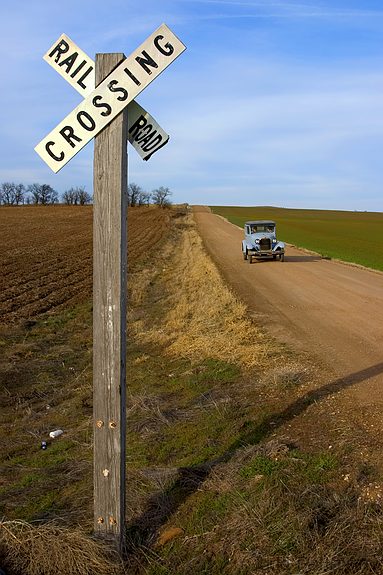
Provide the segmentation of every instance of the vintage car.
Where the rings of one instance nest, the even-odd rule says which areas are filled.
[[[262,259],[278,259],[284,262],[285,244],[277,240],[276,235],[276,225],[274,221],[268,220],[259,220],[257,221],[249,221],[245,223],[244,229],[245,237],[242,243],[242,251],[244,259],[252,263],[253,258]]]

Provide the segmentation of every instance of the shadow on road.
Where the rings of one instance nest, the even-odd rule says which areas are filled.
[[[326,258],[319,256],[311,255],[304,255],[300,256],[296,255],[292,256],[285,255],[284,263],[285,262],[303,263],[320,261]],[[260,265],[258,264],[270,265],[272,262],[271,258],[261,258],[253,260],[253,264]],[[280,261],[277,259],[277,263]]]
[[[298,255],[290,256],[286,255],[285,258],[285,262],[294,262],[299,263],[312,262],[321,261],[323,258],[320,256],[311,255],[307,255],[297,256]]]
[[[374,377],[383,373],[383,362],[363,370],[335,380],[320,388],[311,390],[281,411],[268,416],[261,424],[247,425],[241,437],[233,443],[227,451],[217,459],[208,461],[198,466],[186,468],[179,468],[176,480],[168,489],[150,498],[145,512],[131,524],[127,526],[127,555],[134,554],[134,550],[143,545],[148,546],[155,541],[160,528],[177,510],[182,503],[192,494],[198,490],[215,466],[228,461],[233,457],[237,449],[249,445],[256,445],[277,429],[294,418],[300,415],[311,405],[356,384]]]

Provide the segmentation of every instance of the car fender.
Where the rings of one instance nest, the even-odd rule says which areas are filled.
[[[285,246],[284,242],[277,242],[273,248],[273,251],[284,251],[285,247]]]

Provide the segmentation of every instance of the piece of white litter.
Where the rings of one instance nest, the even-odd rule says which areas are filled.
[[[54,439],[55,438],[61,435],[62,433],[63,435],[63,430],[59,429],[54,431],[53,431],[49,433],[50,438]]]

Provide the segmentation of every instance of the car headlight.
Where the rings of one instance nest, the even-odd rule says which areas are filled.
[[[272,238],[272,243],[276,244],[277,243],[277,239],[275,237],[273,240]]]
[[[259,238],[258,240],[257,238],[255,241],[256,244],[259,244],[260,242]]]

